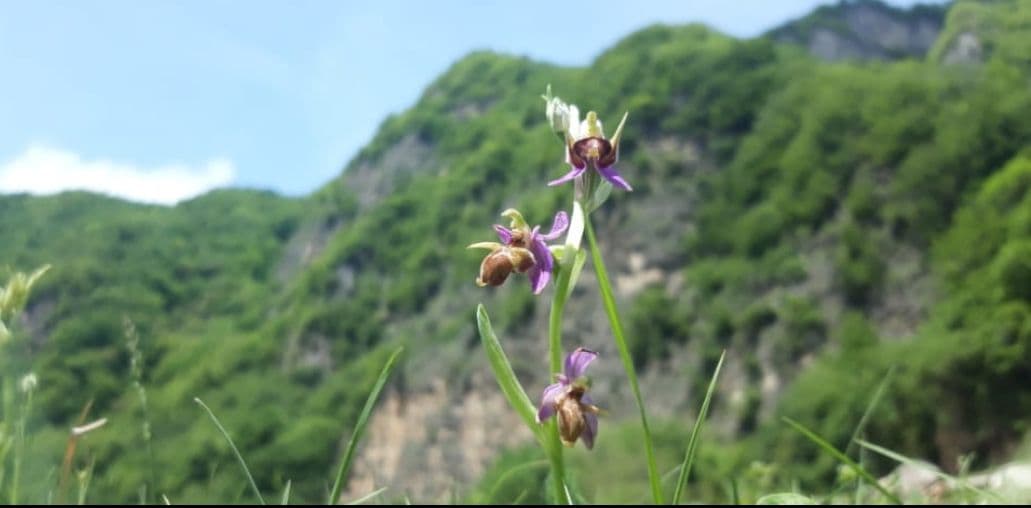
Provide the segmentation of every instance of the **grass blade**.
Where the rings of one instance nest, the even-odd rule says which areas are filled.
[[[823,439],[799,423],[787,417],[782,417],[784,421],[828,453],[847,466],[863,479],[894,503],[899,505],[903,504],[901,500],[889,491],[875,478],[868,472],[854,461]]]
[[[700,431],[708,412],[711,399],[715,389],[720,371],[725,357],[725,350],[724,350],[717,364],[710,382],[704,399],[689,440],[688,446],[685,452],[685,457],[675,489],[672,501],[673,506],[679,504],[690,472],[697,449]]]
[[[755,504],[758,505],[814,505],[818,504],[810,498],[796,493],[785,492],[787,493],[778,493],[766,495],[757,500]]]
[[[544,442],[541,426],[536,423],[536,408],[519,382],[493,330],[488,316],[484,307],[481,303],[477,308],[477,322],[482,343],[492,369],[502,391],[509,403],[516,411],[540,442]]]
[[[643,429],[648,472],[653,498],[655,504],[664,504],[662,495],[660,477],[657,470],[653,441],[632,358],[624,336],[623,329],[616,306],[608,275],[598,247],[592,224],[588,217],[585,223],[593,262],[605,310],[608,317],[615,341],[634,396],[638,407]]]
[[[518,505],[522,504],[522,501],[529,495],[529,491],[527,490],[523,490],[517,498],[510,504],[514,505]]]
[[[194,401],[206,411],[218,429],[224,436],[237,458],[249,482],[253,492],[262,506],[266,504],[247,465],[232,439],[226,430],[208,406],[200,399],[195,396]]]
[[[348,443],[342,460],[327,504],[334,505],[338,502],[343,481],[347,474],[353,460],[357,445],[363,434],[368,420],[375,404],[384,386],[400,355],[403,351],[403,347],[399,347],[391,355],[382,369],[376,382],[360,414]]]
[[[291,489],[292,482],[289,478],[284,490],[281,501],[281,505],[288,505]]]
[[[514,475],[525,470],[548,465],[550,464],[547,460],[535,460],[514,466],[506,471],[500,476],[491,489],[485,501],[491,504],[497,504],[500,502],[495,499],[500,488]]]
[[[567,505],[575,505],[578,503],[574,499],[574,495],[569,489],[568,485],[564,484],[564,494],[567,500]],[[584,504],[582,496],[576,496],[580,502],[580,504]]]
[[[912,465],[934,472],[942,478],[948,480],[954,480],[951,476],[937,471],[915,460],[890,450],[861,439],[857,439],[857,444],[863,447],[903,464]]]
[[[346,504],[351,505],[357,505],[361,504],[378,496],[388,489],[387,487],[383,487],[357,499]]]
[[[79,489],[77,505],[81,506],[86,504],[86,500],[95,467],[95,458],[91,459],[90,463],[86,469],[78,473]]]
[[[895,366],[891,366],[884,378],[879,385],[870,401],[850,439],[845,451],[846,456],[850,454],[866,425],[873,412],[879,403],[892,379],[895,371]]]

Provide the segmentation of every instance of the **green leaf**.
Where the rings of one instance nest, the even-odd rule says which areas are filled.
[[[757,500],[756,505],[816,505],[817,503],[809,497],[795,493],[776,493],[764,496]]]
[[[609,197],[613,189],[613,185],[607,181],[602,181],[592,194],[589,201],[586,205],[586,213],[590,213],[599,208]]]
[[[496,379],[505,397],[539,441],[543,442],[542,427],[536,423],[536,409],[519,382],[493,330],[488,316],[484,307],[481,303],[477,308],[477,322],[483,346]]]
[[[194,402],[201,406],[208,414],[218,429],[223,435],[229,444],[240,464],[248,480],[253,492],[262,506],[266,504],[261,494],[247,465],[232,439],[226,430],[208,406],[200,399],[195,396]]]
[[[575,258],[569,271],[570,272],[569,281],[566,288],[565,295],[566,301],[571,296],[586,260],[588,254],[583,250],[579,250],[577,253]]]
[[[861,466],[823,439],[799,423],[787,417],[781,417],[784,421],[828,453],[851,469],[863,479],[895,504],[903,504],[900,499],[889,491],[875,478]]]
[[[686,485],[697,449],[700,431],[708,412],[711,400],[725,356],[726,351],[724,350],[718,362],[713,374],[700,410],[690,437],[683,464],[680,469],[680,473],[671,504],[675,505],[680,504],[680,500],[682,496],[683,490]]]
[[[332,505],[337,504],[344,479],[346,476],[354,457],[357,445],[362,436],[374,406],[387,380],[404,348],[400,346],[388,359],[370,393],[356,423],[342,460],[327,504]]]

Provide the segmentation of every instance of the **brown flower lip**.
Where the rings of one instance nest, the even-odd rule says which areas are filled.
[[[567,392],[556,398],[556,410],[558,417],[560,438],[563,444],[568,447],[572,447],[588,427],[586,414],[598,415],[599,409],[592,404],[586,404],[582,402],[585,391],[584,387],[579,385],[573,385],[568,388]],[[593,436],[590,444],[593,444]]]
[[[527,249],[516,247],[501,246],[486,256],[481,263],[480,272],[476,282],[480,286],[501,286],[512,272],[523,273],[535,265],[534,255]]]

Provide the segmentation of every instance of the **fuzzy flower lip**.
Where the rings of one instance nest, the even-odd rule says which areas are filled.
[[[558,382],[545,387],[536,420],[542,422],[557,414],[560,438],[565,446],[573,446],[578,438],[582,438],[587,449],[592,449],[598,432],[598,421],[597,416],[600,411],[586,392],[588,388],[582,379],[589,364],[598,357],[596,352],[580,347],[567,356],[564,365],[563,372],[556,375]]]
[[[632,191],[632,187],[620,174],[615,167],[619,154],[619,142],[629,113],[625,113],[613,136],[609,139],[604,136],[601,122],[594,111],[589,111],[581,124],[578,118],[578,112],[571,108],[568,126],[565,132],[566,145],[566,162],[571,165],[571,170],[561,177],[548,183],[549,186],[558,185],[575,179],[583,175],[589,168],[593,168],[604,178],[614,186],[627,191]]]
[[[531,229],[518,210],[509,209],[500,214],[512,221],[509,228],[499,225],[493,225],[502,243],[484,242],[471,244],[468,248],[483,248],[491,251],[481,263],[480,273],[476,281],[479,286],[501,286],[512,272],[528,274],[533,294],[540,294],[549,282],[554,268],[554,259],[546,242],[555,240],[564,233],[569,226],[568,215],[563,211],[556,213],[550,232],[543,234],[539,232],[541,226],[536,226]]]

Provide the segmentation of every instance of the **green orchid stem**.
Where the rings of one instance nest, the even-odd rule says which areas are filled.
[[[562,350],[561,337],[562,333],[561,329],[563,312],[568,295],[568,289],[572,270],[568,267],[561,267],[556,283],[554,296],[552,304],[549,322],[549,345],[550,371],[552,374],[562,372]]]
[[[546,424],[547,443],[545,447],[548,454],[552,469],[553,485],[555,497],[557,503],[571,504],[566,494],[563,450],[558,431],[558,426],[556,420]]]
[[[549,344],[550,372],[554,374],[562,371],[562,355],[561,332],[562,316],[567,298],[572,271],[569,267],[562,267],[558,273],[549,321]],[[560,440],[557,423],[548,423],[546,432],[547,436],[546,450],[549,456],[553,473],[556,502],[569,501],[566,495],[563,453],[563,447]]]
[[[588,214],[585,219],[586,229],[593,263],[605,309],[634,397],[638,406],[644,434],[644,439],[649,478],[654,502],[658,505],[664,504],[663,499],[659,474],[657,468],[652,439],[645,409],[633,363],[625,338],[622,325],[618,313],[609,278],[598,247],[592,223]]]

